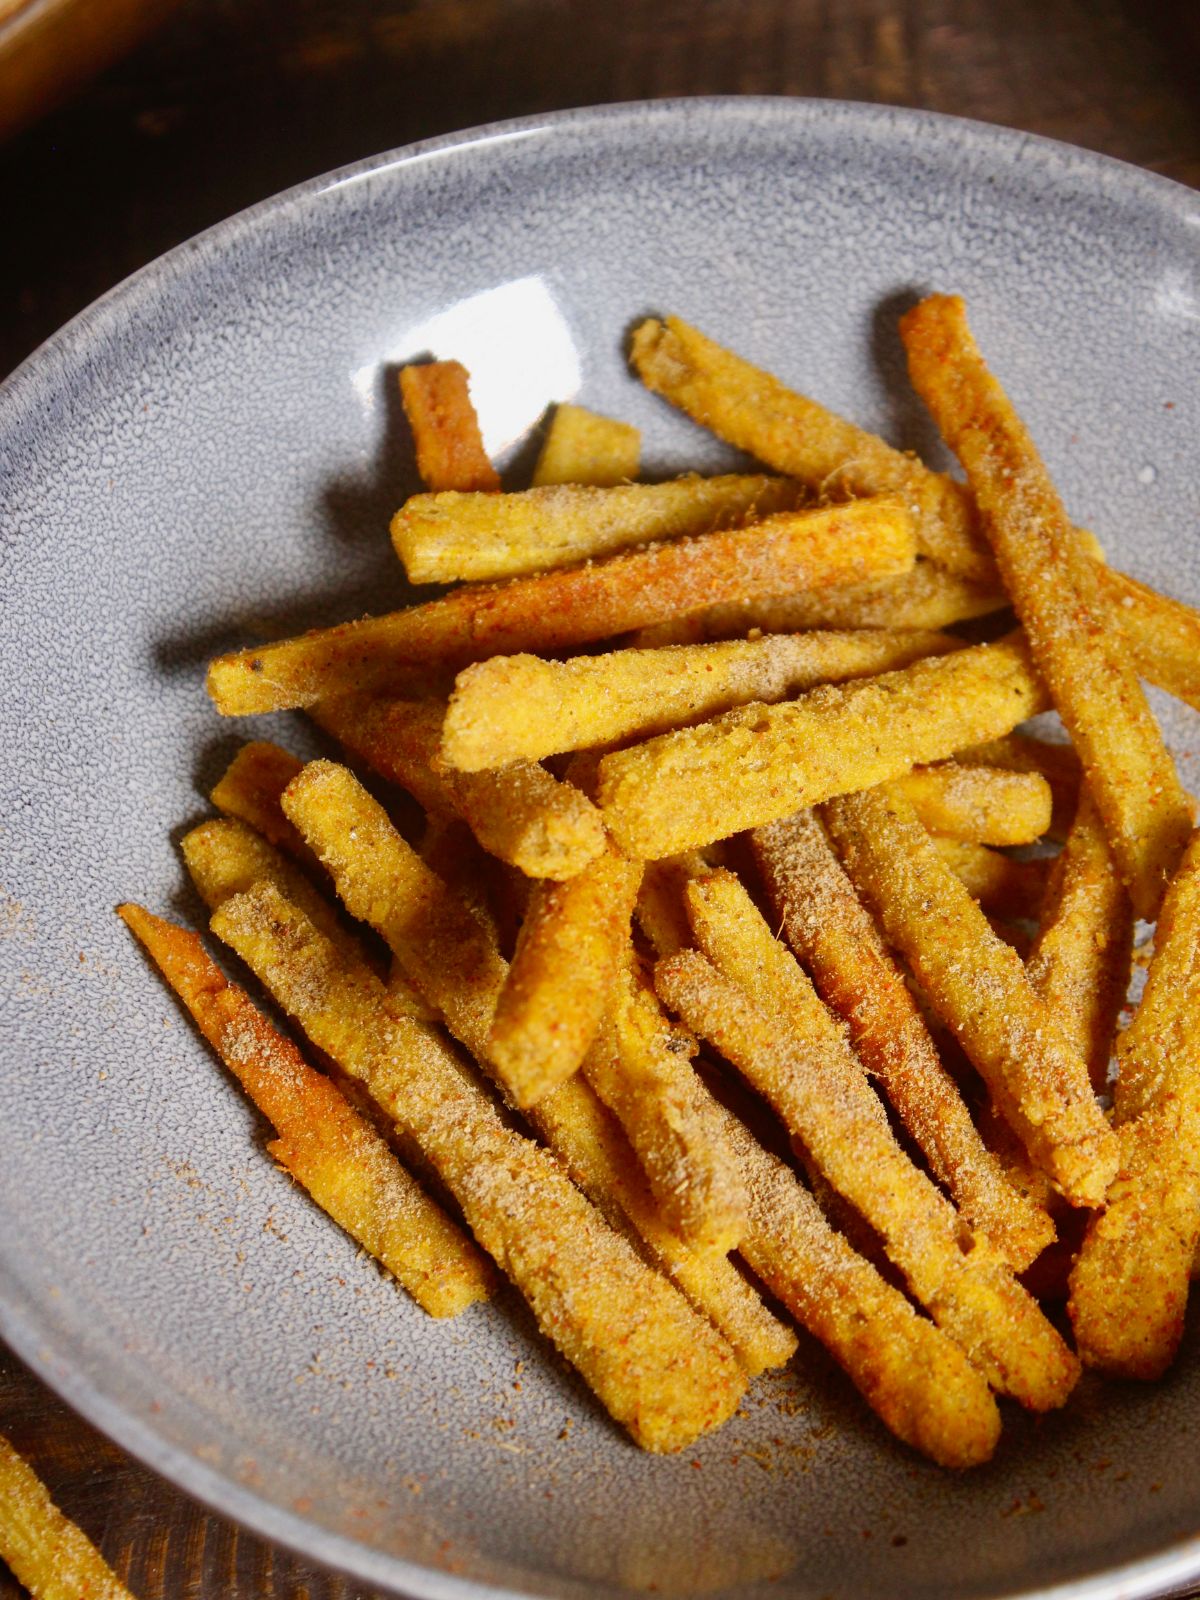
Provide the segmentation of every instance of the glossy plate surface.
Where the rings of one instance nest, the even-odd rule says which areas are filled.
[[[1013,1414],[997,1462],[967,1478],[948,1477],[895,1446],[809,1343],[785,1377],[756,1384],[741,1416],[680,1460],[642,1457],[602,1416],[572,1374],[548,1356],[511,1295],[445,1326],[424,1319],[270,1164],[259,1122],[205,1051],[111,912],[123,897],[196,916],[172,842],[242,735],[304,737],[290,718],[235,727],[216,718],[202,689],[202,662],[219,648],[396,603],[404,595],[385,520],[414,482],[395,402],[394,364],[425,352],[459,356],[472,370],[489,447],[519,471],[544,405],[569,396],[642,425],[650,473],[721,464],[721,451],[633,382],[622,361],[627,327],[647,311],[671,310],[899,443],[929,450],[931,433],[904,391],[894,313],[916,289],[963,291],[981,341],[1034,429],[1076,518],[1099,533],[1116,564],[1187,599],[1200,602],[1200,197],[1126,166],[1015,134],[921,114],[828,103],[738,100],[596,110],[475,132],[385,157],[272,200],[155,263],[70,325],[0,390],[3,652],[0,709],[0,1030],[0,1333],[84,1414],[189,1491],[263,1532],[370,1581],[425,1598],[504,1590],[583,1597],[652,1588],[661,1594],[982,1597],[1069,1584],[1070,1594],[1134,1596],[1200,1572],[1200,1483],[1195,1470],[1200,1357],[1193,1337],[1169,1380],[1147,1391],[1085,1383],[1064,1414],[1035,1425]],[[1163,706],[1190,786],[1200,785],[1193,714]]]

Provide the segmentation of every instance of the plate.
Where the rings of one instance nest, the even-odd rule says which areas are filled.
[[[741,99],[618,107],[519,122],[423,144],[305,185],[221,225],[126,282],[41,349],[0,393],[4,605],[0,867],[5,1067],[0,1099],[0,1334],[80,1412],[184,1489],[264,1535],[375,1584],[429,1600],[503,1591],[595,1599],[620,1593],[822,1596],[1140,1595],[1200,1573],[1199,1352],[1193,1331],[1173,1376],[1149,1391],[1085,1381],[1065,1413],[1039,1423],[1011,1414],[996,1462],[966,1478],[944,1474],[893,1443],[811,1343],[782,1377],[756,1383],[740,1416],[680,1459],[641,1456],[608,1422],[510,1296],[443,1326],[428,1321],[270,1164],[262,1126],[201,1045],[111,912],[123,897],[196,918],[173,844],[241,736],[303,738],[291,719],[225,724],[209,709],[201,667],[217,649],[402,601],[385,519],[415,482],[397,415],[393,367],[424,352],[459,355],[473,371],[488,446],[519,475],[546,402],[572,397],[643,427],[650,473],[721,465],[721,450],[639,387],[622,361],[627,328],[646,312],[670,309],[901,444],[939,453],[903,382],[894,313],[918,289],[963,291],[981,341],[1031,424],[1077,518],[1100,534],[1117,564],[1183,598],[1199,602],[1200,199],[1189,191],[1098,157],[1008,132],[917,113],[850,105]],[[1190,785],[1200,784],[1193,715],[1162,704]]]

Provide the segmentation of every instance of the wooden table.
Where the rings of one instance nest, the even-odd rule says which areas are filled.
[[[697,93],[746,93],[827,96],[913,105],[995,121],[1078,143],[1200,187],[1200,8],[1188,0],[377,0],[186,0],[159,34],[55,115],[0,150],[0,180],[7,248],[0,253],[0,373],[5,373],[72,314],[139,265],[231,212],[308,176],[409,140],[499,118],[576,105]],[[0,1347],[0,1427],[33,1462],[67,1511],[84,1525],[141,1600],[367,1600],[366,1592],[261,1544],[193,1505],[82,1424]],[[0,1570],[0,1600],[16,1600],[17,1586]]]

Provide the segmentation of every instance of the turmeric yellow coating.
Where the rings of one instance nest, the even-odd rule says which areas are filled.
[[[695,723],[748,702],[777,702],[820,683],[868,676],[903,666],[916,659],[961,648],[961,641],[942,633],[866,630],[773,635],[756,639],[655,649],[629,649],[553,662],[528,655],[497,657],[468,667],[458,675],[445,718],[440,755],[448,767],[470,771],[647,736]]]
[[[485,850],[531,877],[565,879],[581,870],[604,849],[604,828],[595,807],[577,788],[561,782],[536,763],[514,761],[501,772],[459,773],[435,768],[445,714],[445,700],[430,698],[415,700],[351,698],[325,703],[311,710],[316,721],[343,743],[350,753],[413,794],[431,815],[462,816]]]
[[[283,815],[279,802],[283,791],[304,763],[288,751],[268,741],[252,741],[242,746],[210,793],[211,803],[224,814],[244,822],[276,847],[304,860],[306,853],[302,840]]]
[[[989,1460],[998,1441],[1001,1418],[984,1376],[945,1332],[918,1314],[904,1294],[889,1283],[826,1220],[813,1197],[783,1162],[765,1150],[735,1116],[711,1101],[737,1158],[750,1198],[749,1226],[740,1250],[749,1265],[803,1327],[826,1346],[879,1417],[896,1436],[946,1467],[967,1468]]]
[[[577,1071],[594,1039],[629,938],[634,903],[642,869],[610,847],[567,883],[541,882],[534,887],[512,961],[496,1003],[486,1054],[520,1106],[530,1106]]]
[[[708,955],[686,950],[657,964],[656,983],[665,1003],[718,1049],[771,1104],[832,1184],[872,1225],[915,1297],[996,1388],[1039,1412],[1063,1404],[1077,1377],[1078,1364],[1063,1341],[984,1239],[976,1238],[931,1180],[909,1160],[892,1134],[881,1104],[852,1053],[840,1026],[824,1007],[793,960],[766,928],[747,945],[751,919],[724,902],[733,898],[723,890],[703,908],[697,934]],[[694,910],[702,904],[697,891],[714,880],[699,880],[689,889]],[[783,961],[790,962],[797,981],[782,981]]]
[[[817,815],[809,809],[753,833],[754,854],[764,879],[775,920],[829,1008],[847,1024],[850,1040],[864,1067],[873,1075],[914,1142],[973,1229],[985,1236],[1016,1271],[1025,1269],[1055,1237],[1054,1225],[1044,1209],[1021,1196],[1007,1180],[1002,1165],[980,1138],[955,1081],[946,1070],[905,978],[846,874]]]
[[[664,1278],[645,1265],[569,1180],[553,1156],[506,1126],[496,1107],[430,1026],[390,1014],[382,987],[366,967],[348,965],[310,922],[269,884],[227,901],[213,918],[214,931],[235,949],[316,1044],[361,1082],[415,1140],[461,1207],[472,1233],[526,1297],[543,1332],[583,1376],[612,1415],[648,1450],[677,1451],[729,1417],[747,1381],[730,1347]]]
[[[919,461],[891,447],[875,435],[839,417],[719,345],[679,319],[669,316],[664,323],[650,319],[634,330],[631,362],[645,384],[728,442],[827,496],[842,497],[885,493],[902,495],[917,520],[920,552],[956,574],[981,581],[994,580],[995,570],[973,505],[963,486],[924,467]]]
[[[1038,1165],[1057,1182],[1073,1205],[1099,1205],[1116,1170],[1116,1142],[1092,1091],[1085,1062],[1066,1037],[1057,1018],[1030,985],[1019,955],[996,935],[967,889],[941,858],[908,802],[893,790],[879,788],[829,801],[821,812],[853,883],[874,909],[886,939],[905,956],[938,1016],[949,1026],[987,1084],[997,1104]]]
[[[946,837],[933,837],[931,841],[937,854],[960,880],[987,915],[1036,921],[1044,895],[1047,874],[1045,861],[1020,861],[989,847]]]
[[[946,758],[957,748],[1004,734],[1045,706],[1045,693],[1031,668],[1023,644],[1016,638],[924,659],[882,676],[814,689],[783,705],[741,707],[694,728],[675,731],[604,757],[600,764],[598,796],[604,820],[616,841],[629,855],[649,859],[678,853],[781,818],[806,805],[903,775],[916,764]]]
[[[783,477],[728,475],[708,478],[691,475],[657,484],[620,483],[607,488],[565,482],[502,495],[445,492],[412,496],[391,519],[391,539],[411,583],[482,581],[519,577],[604,556],[650,542],[746,526],[774,513],[796,510],[808,497],[801,486]]]
[[[501,482],[484,449],[478,419],[469,394],[469,376],[462,364],[453,360],[406,365],[398,375],[403,407],[413,434],[418,470],[423,481],[430,490],[497,491]]]
[[[947,762],[918,768],[892,782],[907,798],[925,827],[934,833],[990,846],[1013,846],[1034,843],[1048,831],[1052,816],[1052,791],[1041,774],[1013,772],[1003,768]]]
[[[5,1438],[0,1435],[0,1558],[36,1600],[134,1600],[85,1534],[55,1506],[44,1484]]]
[[[1128,894],[1120,879],[1089,791],[1081,791],[1077,818],[1049,875],[1038,934],[1025,966],[1031,984],[1058,1018],[1070,1042],[1087,1063],[1094,1090],[1105,1092],[1118,1019],[1130,982],[1135,920]]]
[[[640,431],[633,425],[603,416],[575,404],[564,402],[555,406],[532,477],[533,487],[561,484],[609,486],[637,479],[640,465]]]
[[[965,469],[1007,590],[1028,637],[1033,657],[1076,748],[1121,873],[1139,916],[1153,918],[1191,830],[1191,810],[1127,649],[1120,643],[1096,565],[1080,544],[1031,437],[975,346],[960,297],[930,296],[900,321],[912,380]]]
[[[1052,838],[1065,840],[1074,820],[1079,798],[1081,775],[1079,759],[1070,744],[1043,739],[1020,733],[1013,733],[1001,738],[979,744],[957,752],[954,759],[961,765],[999,767],[1011,772],[1040,774],[1050,786],[1052,797],[1052,812],[1049,832]]]
[[[308,1065],[294,1044],[269,1024],[242,989],[228,981],[205,952],[199,937],[132,904],[117,908],[192,1015],[206,1039],[280,1135],[268,1148],[315,1200],[344,1229],[388,1269],[426,1311],[436,1317],[453,1316],[492,1293],[496,1278],[490,1263],[403,1166],[382,1139],[331,1081]]]
[[[916,553],[911,518],[899,500],[882,497],[768,519],[749,528],[677,539],[581,566],[499,584],[466,586],[425,604],[216,658],[210,665],[206,684],[219,712],[228,716],[307,706],[342,694],[409,693],[414,680],[427,684],[431,671],[452,671],[492,655],[525,652],[554,654],[726,600],[743,600],[864,582],[908,571]]]

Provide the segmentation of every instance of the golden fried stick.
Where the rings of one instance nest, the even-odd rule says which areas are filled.
[[[777,702],[820,683],[869,676],[962,647],[961,641],[943,633],[862,631],[779,635],[731,642],[644,650],[630,649],[551,662],[529,655],[495,657],[468,667],[458,675],[445,718],[440,754],[447,767],[469,771],[642,737],[694,723],[747,702]]]
[[[411,582],[485,581],[517,577],[600,557],[649,542],[742,527],[781,512],[792,513],[808,498],[802,487],[784,478],[732,474],[709,478],[691,475],[657,484],[620,484],[610,487],[561,484],[501,495],[445,493],[412,496],[391,519],[391,540]]]
[[[1131,652],[1140,676],[1200,710],[1200,613],[1195,608],[1162,595],[1126,575],[1098,565],[1095,574],[1110,617]]]
[[[1074,820],[1080,792],[1081,772],[1078,756],[1069,744],[1036,738],[1025,734],[1014,733],[956,752],[954,759],[959,765],[997,767],[1016,773],[1038,773],[1049,783],[1052,796],[1052,814],[1049,832],[1053,838],[1065,839]]]
[[[403,843],[346,771],[325,763],[306,770],[289,793],[289,810],[303,832],[333,871],[340,892],[389,942],[421,996],[444,1016],[448,1029],[490,1071],[487,1047],[490,1020],[508,968],[496,946],[494,930],[478,918]],[[656,1210],[627,1139],[587,1084],[576,1077],[528,1109],[528,1117],[586,1193],[611,1219],[624,1212],[657,1260],[697,1306],[727,1335],[748,1371],[782,1363],[791,1353],[784,1331],[725,1258],[695,1251],[669,1232]]]
[[[308,854],[299,835],[283,815],[279,802],[283,791],[304,764],[301,760],[279,746],[267,741],[252,741],[241,747],[210,794],[211,803],[220,811],[247,824],[274,846],[299,859],[308,859]]]
[[[558,484],[609,486],[637,479],[640,465],[640,432],[635,426],[606,417],[574,404],[564,402],[555,406],[532,477],[534,487]]]
[[[837,416],[720,346],[676,317],[663,323],[652,319],[642,323],[632,334],[632,363],[644,383],[701,424],[775,469],[798,479],[825,494],[856,496],[885,493],[902,495],[917,520],[919,549],[947,570],[975,580],[994,581],[995,569],[970,498],[961,485],[930,470],[869,432]]]
[[[980,1138],[952,1076],[947,1072],[901,972],[846,875],[816,814],[807,810],[754,832],[751,843],[777,920],[827,1005],[848,1024],[850,1041],[863,1065],[873,1074],[938,1181],[946,1188],[964,1217],[1018,1271],[1029,1265],[1054,1237],[1054,1225],[1044,1209],[1023,1198],[1007,1180],[1002,1166]]]
[[[542,881],[534,886],[509,970],[497,1000],[486,1054],[506,1085],[521,1085],[518,1105],[532,1105],[578,1070],[596,1034],[629,937],[632,914],[642,869],[611,847],[565,884]]]
[[[1039,917],[1047,875],[1047,863],[1043,861],[1018,861],[984,845],[936,836],[931,841],[937,854],[960,880],[987,915],[1008,918],[1035,920]]]
[[[740,1249],[748,1264],[795,1318],[828,1348],[882,1421],[895,1435],[946,1467],[965,1468],[989,1460],[1000,1435],[1000,1417],[985,1378],[947,1334],[925,1318],[830,1226],[812,1196],[783,1162],[765,1150],[735,1116],[711,1101],[741,1167],[750,1198],[749,1227]]]
[[[789,516],[781,522],[675,540],[594,563],[498,585],[467,586],[426,604],[216,658],[209,667],[208,689],[220,713],[230,715],[306,706],[341,693],[402,692],[414,677],[426,677],[431,669],[453,670],[496,654],[560,652],[723,600],[752,598],[861,582],[904,572],[912,565],[914,547],[911,520],[898,500],[880,498]]]
[[[664,1000],[692,1029],[710,1041],[769,1101],[833,1185],[872,1225],[915,1296],[996,1388],[1038,1411],[1062,1405],[1078,1374],[1078,1362],[986,1240],[974,1237],[946,1198],[900,1149],[879,1102],[837,1023],[821,1003],[792,959],[766,928],[750,950],[743,942],[748,918],[722,927],[723,910],[709,907],[696,930],[700,942],[721,950],[721,972],[699,951],[682,951],[658,964],[655,981]],[[780,956],[796,975],[785,998],[778,983]],[[729,968],[736,966],[755,986],[754,997]],[[689,887],[693,908],[699,904],[698,882]],[[785,1003],[771,1013],[765,1007],[783,999]]]
[[[967,889],[941,858],[908,803],[892,789],[878,788],[830,801],[821,812],[852,880],[873,907],[888,941],[906,957],[928,998],[975,1065],[1003,1113],[1035,1160],[1060,1186],[1073,1205],[1100,1204],[1116,1169],[1115,1138],[1095,1100],[1085,1064],[1064,1033],[1057,1018],[1031,987],[1018,954],[996,936]]]
[[[964,302],[958,297],[930,296],[900,321],[912,380],[965,469],[1006,586],[1030,642],[1031,653],[1075,745],[1121,873],[1139,915],[1152,919],[1191,830],[1190,806],[1126,649],[1118,639],[1096,569],[1074,532],[1031,437],[979,353],[967,324]]]
[[[366,968],[346,964],[319,931],[269,884],[227,901],[213,918],[214,932],[232,946],[315,1043],[362,1083],[414,1139],[460,1205],[472,1233],[526,1297],[544,1333],[580,1372],[612,1415],[648,1450],[675,1451],[728,1418],[744,1389],[745,1377],[728,1345],[666,1280],[645,1265],[578,1191],[551,1155],[505,1126],[496,1107],[430,1027],[390,1013],[382,987]]]
[[[502,485],[484,450],[477,417],[469,395],[467,370],[456,360],[403,366],[398,376],[403,407],[414,437],[418,470],[422,480],[430,490],[497,491]]]
[[[1087,788],[1081,792],[1076,820],[1048,878],[1039,931],[1026,965],[1028,980],[1058,1018],[1070,1042],[1087,1063],[1095,1092],[1105,1093],[1117,1022],[1130,982],[1135,919],[1129,897],[1119,877],[1101,823]]]
[[[600,764],[598,794],[602,815],[618,845],[629,855],[649,860],[677,853],[789,815],[801,806],[901,776],[917,764],[946,758],[956,748],[1003,734],[1046,705],[1046,697],[1018,637],[918,661],[898,671],[842,685],[819,687],[783,705],[741,707],[694,728],[674,731],[604,757]]]
[[[1174,1358],[1181,1337],[1190,1278],[1200,1242],[1200,834],[1194,834],[1163,901],[1145,990],[1130,1027],[1118,1038],[1118,1075],[1115,1098],[1121,1148],[1121,1169],[1106,1198],[1106,1209],[1092,1219],[1071,1275],[1069,1311],[1083,1361],[1124,1378],[1158,1378]]]
[[[117,909],[189,1011],[203,1035],[280,1135],[267,1148],[329,1215],[397,1278],[432,1317],[453,1316],[492,1293],[496,1279],[490,1263],[394,1156],[387,1145],[329,1080],[309,1066],[291,1041],[270,1025],[241,988],[229,982],[208,956],[198,936],[129,903]]]
[[[923,824],[933,833],[991,846],[1011,846],[1035,843],[1049,828],[1052,815],[1052,795],[1049,784],[1040,774],[1011,772],[1003,768],[948,761],[915,769],[892,783],[908,799]]]
[[[344,744],[350,753],[407,790],[432,814],[461,815],[486,851],[534,878],[568,879],[584,869],[606,847],[603,825],[594,804],[575,787],[561,782],[536,763],[517,761],[497,772],[461,773],[434,769],[445,715],[444,700],[352,700],[330,701],[311,709],[316,721]]]
[[[0,1558],[35,1600],[134,1600],[127,1588],[115,1575],[87,1536],[56,1507],[42,1482],[4,1436],[0,1434]]]
[[[836,629],[937,630],[1005,608],[1009,601],[998,589],[957,576],[926,560],[918,560],[910,570],[901,576],[771,598],[723,602],[681,618],[650,625],[635,632],[630,642],[641,648],[743,638],[754,628],[768,634],[796,632],[816,628]]]
[[[709,871],[709,864],[699,852],[689,852],[679,856],[664,858],[646,863],[635,909],[637,923],[657,958],[672,954],[678,949],[690,947],[693,941],[684,896],[686,885],[690,878]]]
[[[737,1247],[746,1227],[746,1194],[733,1155],[691,1065],[686,1040],[669,1022],[638,965],[626,960],[609,991],[609,1023],[602,1027],[582,1066],[588,1082],[621,1123],[645,1173],[663,1220],[681,1238],[703,1250],[726,1252]]]

